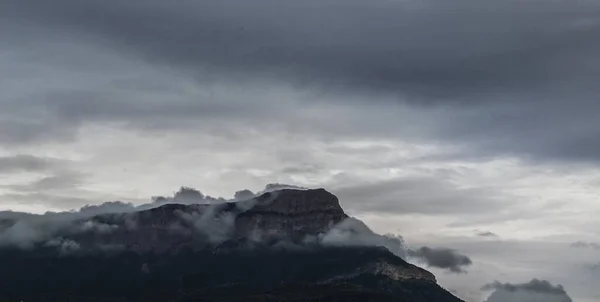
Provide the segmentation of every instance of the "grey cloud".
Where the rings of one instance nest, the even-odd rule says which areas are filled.
[[[243,200],[247,200],[252,198],[256,195],[253,192],[247,189],[243,190],[241,190],[236,192],[234,195],[234,200],[242,201]]]
[[[495,238],[499,237],[498,235],[492,232],[488,231],[476,231],[476,235],[480,237],[491,237]]]
[[[451,249],[443,248],[433,248],[424,246],[417,249],[408,249],[408,256],[416,259],[431,267],[435,267],[448,270],[454,273],[461,273],[465,272],[464,268],[473,264],[472,260],[469,257]]]
[[[0,158],[0,174],[4,173],[9,175],[13,173],[28,172],[34,172],[40,176],[16,183],[0,184],[0,188],[4,194],[0,194],[0,199],[6,202],[15,202],[32,205],[37,204],[43,204],[58,208],[73,208],[90,202],[90,193],[80,189],[86,184],[87,180],[88,174],[77,171],[75,168],[76,163],[69,160],[46,157],[37,157],[32,155],[22,154],[20,155]]]
[[[231,238],[232,234],[234,230],[235,216],[230,213],[218,214],[219,207],[212,206],[200,213],[188,213],[179,211],[178,214],[186,223],[191,224],[196,231],[207,236],[208,241],[212,243],[221,243]]]
[[[540,301],[557,302],[573,302],[562,285],[552,285],[549,281],[534,279],[529,282],[520,284],[503,283],[497,282],[487,285],[482,288],[485,290],[495,290],[485,302],[503,302],[507,301],[522,302],[536,302]]]
[[[62,123],[55,123],[47,120],[45,123],[31,123],[20,121],[6,121],[0,120],[0,127],[3,131],[0,132],[0,141],[4,143],[12,145],[15,144],[30,144],[44,142],[70,141],[76,138],[76,128]]]
[[[459,188],[446,179],[435,177],[404,177],[386,181],[367,183],[337,188],[333,191],[347,207],[354,210],[381,213],[416,214],[447,215],[451,214],[490,213],[501,208],[507,210],[514,205],[515,198],[490,188]]]
[[[80,208],[79,211],[87,216],[92,216],[100,214],[109,213],[123,213],[128,212],[135,211],[136,207],[135,204],[118,201],[112,201],[110,202],[105,202],[99,205],[93,205],[88,204]]]
[[[86,204],[90,204],[99,201],[92,197],[71,196],[73,195],[59,193],[55,194],[40,192],[36,192],[24,191],[26,192],[8,193],[0,195],[1,199],[6,202],[12,202],[27,205],[41,205],[54,208],[76,208]]]
[[[72,208],[93,202],[94,198],[93,193],[80,189],[86,182],[87,175],[64,168],[50,172],[51,175],[42,177],[24,184],[20,184],[0,185],[0,188],[6,190],[6,193],[0,195],[0,199],[7,202],[16,202],[21,204],[50,206],[54,208]]]
[[[30,155],[23,154],[21,155],[0,157],[0,174],[4,174],[18,172],[41,172],[50,170],[55,168],[63,162],[62,160],[50,158],[38,157]]]
[[[288,166],[281,169],[281,173],[286,174],[307,174],[316,173],[320,172],[322,168],[316,165],[307,164],[307,165]]]
[[[95,221],[89,220],[91,221],[86,221],[82,223],[79,227],[81,232],[92,232],[102,234],[109,234],[113,232],[115,230],[119,228],[119,226],[117,225],[100,223]]]
[[[262,193],[272,192],[285,189],[302,190],[307,190],[308,188],[300,186],[288,184],[276,183],[268,183],[263,190],[257,193],[259,195],[264,194]]]
[[[226,201],[226,199],[207,196],[192,188],[182,187],[170,197],[158,196],[152,197],[150,202],[136,206],[132,203],[119,201],[111,201],[98,204],[104,197],[96,193],[78,189],[79,186],[84,183],[84,175],[73,174],[65,173],[67,174],[45,177],[24,185],[20,185],[0,186],[13,192],[0,195],[3,200],[7,201],[33,205],[37,204],[41,204],[59,209],[68,209],[79,208],[78,212],[91,216],[106,213],[111,213],[130,212],[144,209],[148,209],[171,203],[187,204],[206,203],[221,203]],[[78,194],[76,196],[69,194]]]
[[[60,253],[64,255],[66,254],[70,254],[79,250],[81,247],[78,243],[72,240],[60,238],[56,238],[56,239],[49,240],[44,246],[57,248],[60,252]]]
[[[490,158],[508,155],[534,160],[597,161],[600,151],[596,95],[600,69],[594,57],[600,50],[598,39],[600,6],[593,1],[489,1],[484,4],[475,0],[377,1],[351,0],[304,1],[240,0],[180,1],[168,4],[158,1],[74,1],[8,0],[0,13],[3,21],[3,48],[20,53],[26,48],[29,54],[24,61],[12,60],[12,68],[21,72],[48,47],[27,47],[32,43],[63,42],[71,50],[86,46],[77,65],[83,67],[84,83],[66,84],[14,92],[1,105],[12,115],[0,119],[0,140],[10,144],[74,139],[78,129],[87,123],[114,122],[146,130],[166,130],[194,122],[223,136],[236,133],[236,122],[262,128],[269,116],[275,116],[282,129],[293,131],[309,130],[313,135],[378,136],[425,140],[462,146],[469,158]],[[269,101],[251,89],[225,100],[215,97],[208,83],[223,81],[233,86],[256,80],[271,83],[290,83],[301,90],[331,92],[331,99],[351,100],[334,104],[340,108],[356,108],[355,113],[337,114],[338,109],[322,120],[311,116],[310,126],[295,109]],[[148,65],[165,67],[186,80],[192,79],[206,90],[204,94],[191,96],[178,80],[153,78],[121,81],[121,69],[107,69],[105,65],[118,65],[123,58],[145,59]],[[407,102],[419,113],[415,120],[398,117],[394,105],[400,100]],[[104,64],[105,57],[89,55],[108,52],[119,55],[116,63]],[[57,70],[70,70],[73,66],[54,55]],[[378,111],[380,100],[389,100],[394,104]],[[323,96],[303,99],[310,104],[311,99],[323,101]],[[376,111],[363,114],[365,107]],[[55,70],[44,74],[53,78]],[[370,118],[369,126],[361,122]]]
[[[24,192],[41,192],[53,190],[57,190],[68,188],[76,188],[80,186],[83,182],[84,174],[74,173],[66,173],[62,175],[55,175],[44,177],[25,185],[14,185],[7,187],[14,191]]]
[[[8,226],[0,231],[0,247],[13,246],[24,249],[32,248],[40,243],[56,242],[55,240],[61,240],[60,236],[56,237],[59,234],[67,232],[69,230],[82,230],[86,229],[82,225],[74,226],[75,221],[82,216],[72,213],[49,213],[45,215],[25,215],[15,218],[14,215],[6,215],[6,213],[0,213],[0,219]],[[8,216],[13,218],[6,218],[3,216]],[[87,230],[93,231],[93,227]],[[54,246],[60,246],[59,243]]]
[[[418,95],[427,95],[429,99],[441,96],[470,95],[474,98],[486,91],[523,90],[548,82],[567,79],[572,87],[595,89],[591,82],[575,80],[598,70],[578,70],[575,65],[560,64],[564,58],[589,58],[600,46],[594,37],[599,31],[596,22],[600,7],[591,1],[581,1],[576,5],[559,2],[533,1],[525,3],[514,1],[496,1],[485,4],[470,0],[438,1],[335,1],[274,2],[270,0],[242,1],[183,1],[168,5],[158,1],[85,1],[61,0],[51,4],[37,0],[19,0],[5,5],[4,16],[23,18],[46,25],[94,35],[119,47],[180,68],[209,68],[287,76],[302,82],[356,85],[371,89],[392,89]],[[570,78],[560,77],[559,71],[570,72]],[[475,23],[480,30],[470,30]]]
[[[578,241],[571,244],[570,247],[574,248],[578,248],[591,249],[600,250],[600,243],[582,241]]]
[[[346,219],[333,227],[325,234],[318,239],[320,244],[327,246],[377,246],[384,247],[396,255],[402,258],[406,258],[407,254],[407,249],[404,240],[401,236],[390,234],[381,235],[377,234],[371,230],[360,220],[351,217]]]

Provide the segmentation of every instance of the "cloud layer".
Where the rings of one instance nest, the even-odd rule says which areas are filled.
[[[431,267],[435,267],[448,270],[455,273],[463,273],[465,272],[464,268],[473,264],[472,260],[469,257],[451,249],[443,248],[433,248],[425,246],[418,249],[408,251],[409,256],[422,262]]]
[[[552,285],[549,281],[534,279],[529,282],[520,284],[502,283],[497,282],[483,287],[486,289],[493,289],[494,291],[486,301],[487,302],[503,302],[507,301],[524,302],[540,302],[544,301],[553,302],[572,302],[572,300],[561,285]]]
[[[600,30],[598,19],[600,8],[594,1],[579,1],[575,4],[550,0],[520,1],[494,1],[484,4],[473,0],[377,1],[288,1],[273,2],[269,0],[183,1],[167,5],[158,1],[86,1],[60,0],[49,4],[40,0],[14,1],[7,2],[3,10],[3,40],[8,41],[7,53],[17,53],[27,46],[22,37],[36,37],[34,44],[61,46],[59,41],[77,41],[68,51],[77,53],[77,59],[93,52],[95,61],[84,61],[84,71],[96,69],[97,76],[79,78],[85,84],[76,89],[58,81],[57,85],[39,88],[27,97],[28,107],[22,107],[20,85],[6,86],[9,96],[2,105],[21,118],[2,117],[3,134],[0,138],[6,143],[24,143],[51,139],[68,139],[76,134],[73,129],[91,122],[124,122],[146,130],[180,127],[198,119],[235,118],[257,122],[262,118],[291,109],[288,105],[252,100],[216,101],[213,88],[190,99],[181,83],[121,75],[117,82],[102,82],[102,77],[119,71],[119,65],[148,71],[148,65],[161,66],[201,85],[220,81],[248,83],[250,78],[265,83],[289,83],[306,91],[328,92],[334,98],[315,98],[329,106],[389,106],[389,102],[415,105],[438,118],[424,121],[410,132],[418,137],[468,145],[474,157],[516,154],[534,160],[596,161],[599,147],[592,138],[597,136],[595,98],[600,67],[594,59],[600,45],[594,38]],[[394,136],[398,131],[384,131],[385,126],[397,129],[411,125],[401,121],[364,130],[371,135]],[[29,66],[24,57],[17,54],[10,67],[25,71],[21,66]],[[70,67],[58,54],[47,58],[60,68]],[[361,131],[350,118],[347,128],[350,136]],[[317,101],[310,97],[303,99],[304,106],[313,106]],[[127,57],[138,58],[142,61],[123,61]],[[473,32],[471,24],[477,24],[478,30]],[[333,131],[336,127],[318,129]]]

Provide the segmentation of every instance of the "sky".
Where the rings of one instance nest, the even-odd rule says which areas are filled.
[[[431,268],[442,285],[469,302],[524,301],[598,301],[600,276],[600,108],[600,2],[593,0],[245,0],[52,0],[3,0],[0,6],[0,202],[0,210],[28,212],[63,211],[116,200],[142,204],[157,195],[171,195],[182,186],[191,186],[209,195],[230,198],[240,189],[259,191],[268,183],[284,183],[307,187],[324,187],[338,196],[344,209],[378,232],[401,235],[409,245],[428,246],[467,255],[473,264],[460,271]]]

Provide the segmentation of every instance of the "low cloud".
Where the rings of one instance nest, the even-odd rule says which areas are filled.
[[[591,249],[600,250],[600,243],[590,242],[580,241],[578,241],[571,244],[570,247],[574,248]]]
[[[235,223],[235,214],[228,212],[222,212],[218,206],[209,206],[204,211],[188,213],[183,211],[176,210],[176,214],[183,220],[184,224],[192,227],[193,231],[205,235],[209,243],[216,244],[223,242],[231,238],[234,231]],[[187,230],[184,226],[182,230]]]
[[[480,237],[497,238],[500,236],[492,232],[488,231],[476,231],[476,235]]]
[[[277,183],[269,183],[271,184],[267,184],[263,190],[256,193],[256,195],[261,195],[268,192],[272,192],[280,190],[288,189],[299,190],[307,190],[308,188],[300,186],[287,184]]]
[[[562,285],[552,285],[549,281],[534,279],[529,282],[518,284],[504,283],[496,282],[486,285],[481,289],[486,290],[493,290],[493,292],[485,302],[505,302],[509,301],[514,302],[572,302],[572,300],[565,290]]]
[[[463,268],[472,265],[472,261],[468,256],[461,254],[453,249],[443,248],[433,248],[424,246],[417,249],[408,250],[408,256],[417,260],[429,266],[448,270],[454,273],[462,273],[466,272]]]
[[[348,218],[336,225],[320,238],[319,242],[326,246],[379,246],[384,247],[396,255],[402,258],[406,258],[407,254],[407,249],[404,240],[401,236],[390,234],[380,235],[375,233],[371,230],[361,221],[355,218]]]
[[[55,238],[48,241],[45,245],[47,247],[53,247],[58,249],[60,253],[64,255],[66,254],[70,254],[78,251],[81,247],[78,243],[72,240],[68,239],[59,238]]]
[[[53,244],[57,241],[72,240],[62,238],[64,237],[86,233],[94,233],[103,235],[109,234],[120,227],[118,225],[108,224],[92,220],[90,216],[80,212],[47,213],[43,215],[38,215],[9,212],[0,212],[0,228],[0,248],[5,247],[16,247],[22,249],[31,249],[41,244],[45,246],[56,247],[62,247],[62,244]],[[69,244],[70,248],[75,245]]]
[[[233,199],[215,198],[203,195],[200,191],[184,186],[171,197],[153,197],[150,203],[139,205],[115,201],[97,205],[87,205],[77,211],[65,212],[51,212],[41,215],[11,212],[0,212],[0,247],[13,246],[24,249],[30,249],[38,246],[55,247],[64,255],[100,245],[101,249],[113,243],[101,240],[91,243],[89,238],[103,238],[115,232],[126,232],[137,228],[144,217],[135,213],[144,210],[148,210],[168,204],[200,205],[187,211],[176,208],[155,214],[160,216],[167,215],[175,215],[175,220],[164,226],[168,231],[183,237],[193,235],[198,240],[215,245],[231,239],[236,232],[236,214],[253,208],[258,201],[253,197],[268,191],[270,196],[259,202],[266,203],[277,196],[276,190],[287,189],[307,189],[291,185],[277,184],[269,184],[261,191],[254,193],[248,190],[238,191]],[[361,221],[355,218],[348,218],[333,226],[324,234],[309,235],[301,242],[288,242],[288,238],[276,236],[277,246],[286,248],[315,245],[332,246],[377,246],[385,248],[405,260],[409,254],[404,240],[400,235],[389,234],[381,235],[374,232]],[[420,249],[426,257],[435,257],[440,253],[448,252],[454,263],[450,264],[426,258],[432,266],[448,267],[454,271],[460,271],[460,266],[465,264],[461,255],[455,254],[449,250],[433,250],[433,256],[429,254],[427,249]],[[265,241],[271,241],[275,237],[256,232],[248,237],[251,245]],[[231,201],[235,201],[235,208],[228,208]],[[116,249],[106,247],[110,251],[123,249],[123,246]],[[100,237],[87,237],[86,234],[93,234]],[[167,222],[173,218],[165,218]]]
[[[156,208],[168,204],[182,204],[186,205],[201,204],[211,204],[202,211],[196,211],[191,213],[177,212],[182,224],[206,236],[209,242],[216,243],[226,240],[231,233],[234,225],[235,216],[220,213],[219,206],[236,199],[215,198],[210,196],[206,196],[199,191],[189,187],[182,187],[171,197],[158,196],[152,198],[150,203],[139,205],[118,201],[105,202],[99,205],[87,205],[76,211],[60,212],[48,212],[42,215],[8,211],[0,212],[0,248],[9,246],[24,249],[33,248],[41,244],[62,249],[63,244],[56,244],[57,241],[63,242],[65,237],[85,233],[92,233],[102,235],[109,234],[122,226],[128,229],[136,229],[138,221],[131,215],[120,215]],[[301,187],[282,184],[268,184],[262,191],[254,193],[248,190],[243,190],[246,200],[239,201],[236,205],[239,210],[244,211],[250,209],[256,204],[252,198],[265,192],[272,192],[283,189],[292,188],[296,189]],[[100,214],[105,220],[111,214],[118,214],[112,224],[95,220]],[[73,245],[68,242],[69,250],[74,250]],[[178,225],[174,225],[172,230],[178,230]],[[241,194],[236,194],[238,198]]]

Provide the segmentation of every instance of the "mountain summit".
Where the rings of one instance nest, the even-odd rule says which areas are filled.
[[[119,301],[356,301],[457,302],[462,301],[438,286],[432,273],[402,260],[403,246],[397,239],[378,235],[361,222],[345,214],[336,196],[323,189],[308,190],[284,189],[239,201],[210,204],[167,204],[146,210],[121,213],[106,213],[88,217],[78,217],[53,228],[50,236],[25,249],[7,246],[0,249],[0,301]],[[4,221],[0,234],[19,226],[19,220]]]

